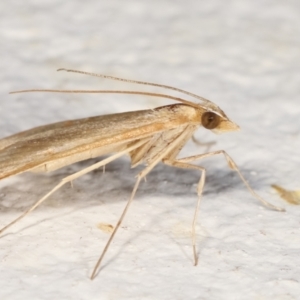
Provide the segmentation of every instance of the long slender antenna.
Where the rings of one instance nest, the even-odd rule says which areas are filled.
[[[90,72],[81,71],[77,70],[62,68],[61,68],[56,71],[63,71],[87,75],[97,77],[119,81],[138,84],[143,85],[153,86],[167,89],[176,91],[190,96],[200,100],[206,103],[209,103],[215,105],[214,103],[207,99],[187,91],[181,89],[166,85],[141,81],[126,79],[108,75],[98,74]]]
[[[47,89],[30,89],[28,90],[23,90],[10,92],[10,94],[24,93],[31,92],[40,92],[61,93],[93,93],[114,94],[124,94],[141,95],[155,97],[165,98],[177,101],[194,107],[199,108],[200,105],[193,102],[176,97],[164,94],[155,93],[139,91],[132,91],[110,90],[69,90]]]

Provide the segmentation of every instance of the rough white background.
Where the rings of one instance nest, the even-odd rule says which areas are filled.
[[[134,202],[105,259],[101,270],[94,282],[88,279],[109,235],[96,226],[100,223],[115,224],[133,187],[136,170],[130,170],[128,158],[120,159],[107,166],[105,175],[99,170],[76,180],[74,188],[64,187],[42,206],[4,234],[0,240],[0,299],[281,299],[300,299],[300,208],[286,204],[269,188],[273,182],[291,189],[299,188],[300,110],[300,4],[299,0],[225,1],[220,0],[204,1],[144,1],[90,0],[82,1],[34,0],[28,1],[0,1],[0,91],[1,95],[0,118],[1,137],[42,124],[63,120],[128,110],[151,108],[166,104],[166,100],[137,97],[94,95],[30,94],[8,95],[9,91],[27,88],[97,88],[142,89],[134,86],[56,71],[60,67],[72,68],[172,85],[197,93],[214,101],[243,129],[239,132],[217,137],[200,129],[195,136],[203,141],[218,141],[213,149],[227,149],[255,190],[269,201],[286,209],[285,214],[266,209],[245,189],[237,175],[227,168],[223,157],[215,157],[203,162],[208,171],[198,227],[199,266],[193,267],[190,231],[196,196],[197,172],[174,169],[158,165],[141,185]],[[24,174],[2,181],[0,193],[0,225],[4,226],[50,189],[63,177],[92,163],[84,162],[47,175]],[[205,150],[190,142],[180,156],[199,153]]]

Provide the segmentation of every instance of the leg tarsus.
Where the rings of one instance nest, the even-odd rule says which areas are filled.
[[[62,181],[57,185],[49,192],[43,197],[35,203],[28,209],[24,212],[17,218],[7,225],[0,230],[0,234],[4,232],[4,231],[23,218],[31,212],[36,208],[43,202],[52,194],[62,186],[66,183]]]
[[[114,237],[124,218],[129,207],[132,202],[139,185],[141,178],[139,175],[138,177],[134,187],[131,195],[117,223],[114,229],[101,254],[95,266],[91,276],[90,279],[92,280],[96,277],[97,273],[97,272],[106,253]]]
[[[192,225],[192,243],[194,262],[195,267],[198,263],[198,257],[196,245],[196,224],[197,222],[199,209],[200,205],[201,197],[203,190],[205,182],[206,170],[202,167],[187,163],[181,162],[177,160],[164,160],[163,162],[168,165],[175,167],[186,169],[194,169],[200,171],[201,171],[201,176],[198,183],[197,189],[198,199],[195,210]]]
[[[271,209],[279,211],[285,211],[285,209],[276,206],[268,202],[261,197],[251,188],[249,184],[241,173],[237,166],[233,160],[227,153],[227,152],[223,150],[219,150],[217,151],[211,152],[193,156],[188,157],[177,160],[177,161],[182,162],[189,162],[202,159],[205,158],[220,154],[224,155],[228,164],[230,168],[237,172],[240,178],[243,182],[252,195],[257,199],[265,206]]]

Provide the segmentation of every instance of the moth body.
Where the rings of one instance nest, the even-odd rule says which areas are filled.
[[[151,137],[148,143],[130,153],[133,167],[142,162],[149,163],[164,147],[178,136],[184,129],[190,132],[185,141],[187,141],[201,124],[201,117],[205,110],[201,107],[197,108],[182,104],[174,104],[157,108],[152,110],[146,110],[99,116],[55,123],[34,128],[0,140],[0,179],[28,171],[39,172],[48,172],[76,162],[123,150],[129,145],[147,137]],[[235,124],[226,119],[220,130],[225,126],[233,128]],[[173,153],[174,158],[182,148],[178,148]]]

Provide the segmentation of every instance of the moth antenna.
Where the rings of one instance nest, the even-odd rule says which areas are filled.
[[[209,100],[193,93],[174,87],[166,85],[141,81],[128,79],[107,75],[100,74],[89,72],[88,72],[77,70],[62,68],[61,68],[56,71],[64,71],[69,72],[82,74],[90,76],[97,77],[119,81],[136,84],[145,85],[163,88],[176,91],[190,96],[200,100],[204,102],[205,103],[214,104]]]
[[[25,93],[32,92],[39,92],[60,93],[91,93],[112,94],[122,94],[141,95],[145,96],[156,97],[165,98],[180,102],[196,108],[199,108],[199,104],[180,98],[165,94],[153,93],[149,92],[137,91],[132,91],[110,90],[66,90],[46,89],[31,89],[27,90],[23,90],[10,92],[9,94]]]

